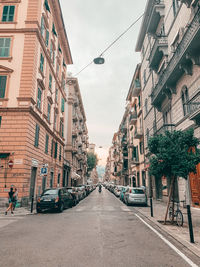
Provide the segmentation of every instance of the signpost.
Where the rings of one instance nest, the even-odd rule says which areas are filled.
[[[11,159],[8,163],[9,168],[13,168],[14,163],[13,162]]]
[[[48,167],[44,166],[43,166],[40,171],[40,176],[47,176],[48,172]]]

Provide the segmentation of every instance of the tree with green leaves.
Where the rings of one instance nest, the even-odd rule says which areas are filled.
[[[163,134],[156,135],[149,138],[148,145],[150,155],[149,162],[150,160],[149,174],[155,176],[155,178],[164,176],[170,179],[171,183],[170,186],[168,203],[164,222],[166,223],[167,216],[170,203],[174,190],[175,184],[177,177],[182,177],[187,179],[190,172],[196,173],[196,166],[200,161],[200,151],[197,147],[200,142],[194,135],[194,129],[190,129],[186,131],[175,131],[171,132],[167,131]]]
[[[98,162],[98,160],[96,154],[91,153],[87,153],[87,158],[88,172],[92,171],[96,166]]]

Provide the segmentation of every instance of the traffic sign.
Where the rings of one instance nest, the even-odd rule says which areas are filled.
[[[48,172],[48,168],[46,167],[42,167],[40,171],[40,176],[47,176]]]
[[[8,163],[9,168],[12,168],[14,164],[12,160],[11,159]]]

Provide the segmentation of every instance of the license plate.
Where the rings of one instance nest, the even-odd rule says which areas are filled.
[[[51,201],[51,199],[44,199],[44,201]]]

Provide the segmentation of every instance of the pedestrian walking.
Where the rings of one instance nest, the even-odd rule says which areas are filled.
[[[9,206],[6,211],[5,214],[6,215],[8,214],[6,213],[10,210],[11,210],[11,214],[13,214],[13,208],[14,196],[13,198],[14,192],[12,187],[11,187],[9,192],[8,195]]]
[[[13,198],[13,211],[14,211],[17,204],[18,198],[18,193],[17,188],[15,188]]]

